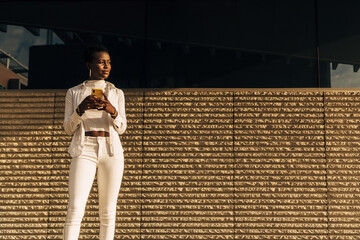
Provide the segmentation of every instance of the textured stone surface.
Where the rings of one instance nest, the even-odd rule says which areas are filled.
[[[302,89],[129,89],[125,91],[128,129],[121,137],[125,151],[125,171],[117,208],[116,239],[152,239],[156,240],[191,239],[360,239],[360,150],[360,92],[355,90]],[[0,240],[25,239],[60,239],[65,218],[68,197],[67,186],[70,158],[67,152],[71,137],[66,135],[63,128],[65,90],[0,91],[0,192]],[[95,179],[83,219],[80,239],[96,239],[99,231],[97,183]]]
[[[328,92],[324,94],[325,100],[326,126],[326,148],[327,168],[329,221],[329,233],[335,239],[358,239],[360,235],[359,226],[360,221],[359,182],[360,170],[359,152],[360,122],[358,116],[360,108],[359,100],[360,92],[336,91],[338,92]]]

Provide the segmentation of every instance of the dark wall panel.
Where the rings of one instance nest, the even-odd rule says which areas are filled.
[[[49,28],[66,31],[95,32],[107,34],[120,34],[137,38],[143,38],[144,34],[145,12],[145,1],[135,0],[137,1],[18,1],[14,2],[8,1],[1,1],[0,6],[1,11],[0,18],[0,22],[16,25],[20,25],[44,28]]]

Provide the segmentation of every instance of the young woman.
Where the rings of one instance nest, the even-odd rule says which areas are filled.
[[[73,136],[68,150],[72,158],[70,166],[69,177],[69,200],[65,225],[63,235],[63,240],[77,240],[79,236],[81,222],[83,217],[88,196],[97,170],[97,177],[99,200],[100,240],[113,240],[115,229],[116,206],[124,169],[124,161],[123,150],[119,136],[125,132],[127,125],[125,113],[125,101],[123,91],[117,88],[111,83],[105,80],[109,76],[111,69],[111,62],[108,50],[103,45],[95,45],[89,47],[84,54],[86,65],[89,70],[89,79],[78,85],[68,90],[66,96],[64,126],[66,133]],[[102,89],[97,91],[103,92],[103,97],[97,97],[93,94],[93,89]]]

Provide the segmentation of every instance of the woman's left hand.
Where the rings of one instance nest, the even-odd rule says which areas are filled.
[[[110,102],[105,94],[104,92],[103,97],[104,95],[104,99],[97,100],[99,101],[99,105],[103,107],[102,108],[98,108],[98,110],[104,110],[109,113],[109,114],[113,116],[113,115],[117,114],[117,112],[115,108]]]

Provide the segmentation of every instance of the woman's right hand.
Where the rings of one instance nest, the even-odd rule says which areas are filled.
[[[81,115],[87,110],[90,109],[97,109],[101,107],[101,101],[96,97],[97,96],[89,95],[82,101],[78,107]]]

